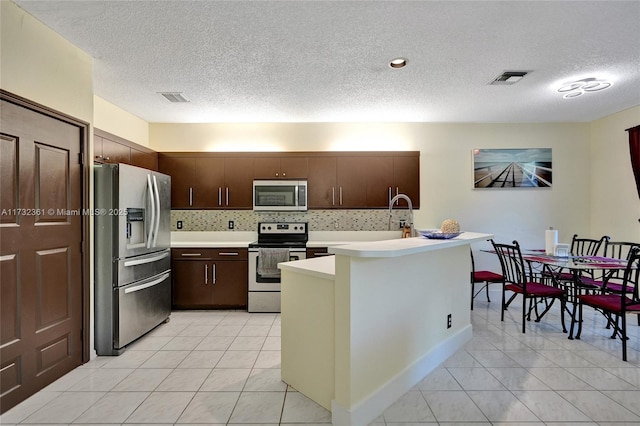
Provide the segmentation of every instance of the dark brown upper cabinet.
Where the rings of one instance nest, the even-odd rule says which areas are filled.
[[[94,129],[94,163],[124,163],[152,170],[158,170],[158,153],[148,148],[99,129]]]
[[[419,208],[419,151],[406,152],[318,152],[266,153],[206,153],[180,152],[159,154],[159,170],[172,176],[172,209],[252,209],[252,179],[308,179],[308,205],[310,209],[345,209],[388,208],[391,198],[398,193],[408,194],[415,208]],[[406,202],[400,201],[398,207],[406,207]]]
[[[308,177],[308,161],[307,157],[292,156],[274,157],[263,157],[259,156],[254,158],[254,179],[303,179]]]
[[[252,205],[253,159],[245,156],[237,157],[209,156],[206,155],[194,157],[192,153],[162,153],[159,157],[159,171],[172,176],[172,209],[223,209],[227,208],[240,209],[251,209]]]

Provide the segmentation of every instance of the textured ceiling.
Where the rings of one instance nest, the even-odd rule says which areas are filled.
[[[587,122],[640,104],[640,1],[405,1],[48,1],[14,0],[17,4],[94,58],[94,91],[99,96],[149,122],[343,122],[347,121],[492,122]],[[615,82],[610,89],[566,100],[555,90],[562,83],[588,77],[607,78]],[[526,70],[532,72],[515,85],[487,85],[504,70]],[[192,102],[172,105],[157,92],[183,92]],[[405,69],[390,69],[387,61],[399,56],[409,58]]]

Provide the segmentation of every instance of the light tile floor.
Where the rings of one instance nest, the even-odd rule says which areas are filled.
[[[323,425],[331,423],[331,413],[280,381],[280,316],[275,314],[252,314],[234,311],[181,311],[173,313],[170,322],[160,326],[134,344],[120,357],[99,357],[76,369],[0,417],[1,424],[144,424]],[[610,340],[602,316],[586,309],[582,340],[569,341],[559,327],[559,310],[553,310],[539,323],[528,323],[526,335],[520,333],[518,305],[509,309],[504,322],[500,322],[499,297],[496,293],[491,304],[481,296],[476,299],[475,310],[471,312],[474,334],[471,341],[386,410],[371,425],[408,426],[435,424],[452,425],[640,425],[640,330],[634,317],[630,317],[629,362],[622,362],[620,340]]]

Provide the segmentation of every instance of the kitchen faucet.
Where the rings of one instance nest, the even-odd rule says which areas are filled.
[[[394,203],[400,199],[403,199],[407,201],[409,210],[409,219],[410,233],[410,237],[414,237],[413,209],[411,199],[405,194],[400,193],[396,195],[390,200],[389,205],[389,230],[391,230],[392,216],[392,212]]]

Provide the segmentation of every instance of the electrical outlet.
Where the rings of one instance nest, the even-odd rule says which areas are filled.
[[[453,315],[449,314],[447,316],[447,329],[451,328],[452,324],[452,316]]]
[[[183,222],[179,220],[176,225],[177,229],[182,229],[183,227]]]
[[[228,221],[228,229],[233,230],[235,225],[233,220],[229,220],[231,221]]]
[[[402,220],[400,220],[399,223],[399,228],[401,229],[405,227],[406,223],[406,221]]]

